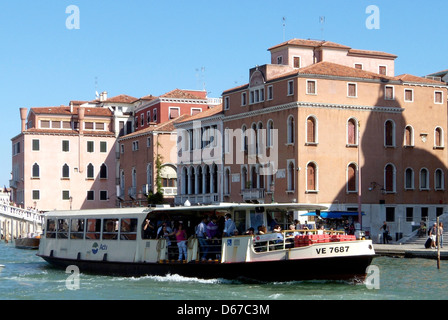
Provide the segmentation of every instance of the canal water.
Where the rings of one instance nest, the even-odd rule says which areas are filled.
[[[53,268],[36,255],[36,251],[18,250],[13,245],[0,242],[0,264],[6,265],[0,273],[0,300],[153,300],[183,300],[188,301],[197,300],[202,301],[207,300],[232,301],[241,300],[265,302],[287,300],[405,300],[448,299],[448,261],[441,261],[441,269],[437,269],[436,260],[375,257],[372,264],[377,267],[376,272],[372,273],[378,280],[370,285],[340,281],[295,281],[284,283],[245,283],[220,279],[206,280],[171,275],[166,277],[148,276],[138,278],[116,277],[80,274],[78,283],[70,280],[71,273]],[[281,272],[281,270],[268,270],[272,272]]]

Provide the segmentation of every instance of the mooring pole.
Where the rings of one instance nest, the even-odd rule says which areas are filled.
[[[436,239],[437,251],[437,268],[440,269],[440,235],[439,222],[439,218],[438,216],[436,220],[437,226],[437,235]]]

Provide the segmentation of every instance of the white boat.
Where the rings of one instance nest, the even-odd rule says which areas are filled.
[[[79,266],[80,272],[130,276],[178,274],[187,277],[237,279],[251,279],[265,281],[287,281],[311,279],[363,279],[366,275],[366,270],[375,255],[371,240],[360,240],[342,235],[318,234],[318,231],[288,231],[287,226],[294,211],[305,212],[311,210],[323,210],[327,208],[315,205],[287,204],[238,204],[228,203],[206,206],[139,208],[130,208],[75,211],[56,211],[45,214],[45,230],[40,242],[38,255],[53,265],[63,268],[73,265]],[[269,233],[262,235],[239,235],[210,240],[199,239],[194,236],[196,227],[204,217],[217,216],[220,220],[229,212],[240,234],[252,227],[256,230],[261,225],[269,226],[273,221],[283,227],[283,231],[279,233]],[[179,261],[176,241],[163,238],[157,239],[142,232],[147,219],[156,224],[165,221],[175,224],[182,222],[188,234],[187,256]],[[170,241],[174,243],[174,247],[167,245]],[[202,259],[208,249],[206,259]]]

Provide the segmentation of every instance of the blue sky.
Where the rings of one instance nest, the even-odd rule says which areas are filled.
[[[70,100],[92,100],[96,91],[108,91],[109,97],[122,94],[140,97],[148,94],[159,95],[175,89],[202,89],[204,85],[210,97],[220,97],[224,90],[248,82],[248,71],[252,66],[270,63],[268,48],[291,38],[324,39],[359,49],[384,51],[398,55],[396,62],[396,75],[407,73],[421,76],[448,68],[445,23],[448,2],[440,0],[415,1],[383,0],[326,0],[317,1],[287,0],[238,0],[192,0],[188,1],[172,0],[87,0],[0,0],[0,111],[0,145],[3,155],[0,159],[0,186],[9,185],[11,166],[11,138],[20,133],[19,107],[66,106]],[[377,5],[380,14],[379,29],[368,29],[365,24],[370,15],[365,12],[368,5]],[[79,7],[80,29],[67,29],[66,22],[70,15],[65,11],[70,4]],[[318,23],[321,16],[325,16],[325,24]],[[282,17],[286,17],[286,26],[284,31]]]

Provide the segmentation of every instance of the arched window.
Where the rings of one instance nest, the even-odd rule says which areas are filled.
[[[392,164],[387,164],[385,167],[384,171],[385,191],[391,193],[395,192],[396,188],[396,170],[394,165]]]
[[[407,168],[405,171],[405,189],[410,190],[414,189],[414,172],[412,168]]]
[[[311,162],[307,165],[307,191],[317,191],[317,166],[315,163]]]
[[[409,125],[405,128],[404,142],[404,146],[409,147],[414,146],[414,138],[413,127]]]
[[[294,191],[295,189],[295,165],[293,160],[288,160],[287,173],[287,190],[290,191]]]
[[[437,148],[443,148],[444,144],[443,135],[443,131],[441,127],[437,127],[435,130],[434,135],[434,143],[435,143],[434,147]]]
[[[87,167],[87,178],[90,179],[94,179],[94,168],[93,164],[89,163]]]
[[[267,147],[271,147],[273,146],[274,134],[274,124],[272,120],[269,120],[267,124]]]
[[[438,190],[444,190],[444,173],[442,169],[436,169],[435,174],[435,189]]]
[[[357,165],[354,163],[352,163],[348,165],[347,170],[347,192],[357,192],[357,187],[358,183],[357,178]]]
[[[225,169],[224,182],[224,195],[229,195],[230,193],[230,183],[231,179],[230,174],[230,169],[228,168]]]
[[[182,169],[182,194],[186,195],[187,193],[188,195],[188,174],[187,169],[188,168],[184,167]]]
[[[152,163],[148,163],[147,165],[147,169],[146,171],[147,175],[147,179],[148,191],[151,190],[152,190],[153,180],[153,176],[152,171],[153,173]]]
[[[212,189],[211,193],[218,193],[218,168],[216,164],[213,164],[212,168],[213,172],[213,177],[212,175],[213,181],[213,185],[212,183],[213,191]]]
[[[103,163],[100,168],[100,179],[107,179],[108,175],[108,173],[107,166]]]
[[[241,189],[243,190],[247,189],[247,184],[248,178],[247,167],[243,166],[241,170]]]
[[[348,120],[347,125],[347,145],[352,146],[357,145],[358,143],[358,128],[356,119],[352,118]]]
[[[315,117],[313,116],[311,116],[307,118],[307,125],[306,123],[307,131],[307,138],[306,142],[309,144],[313,144],[317,143],[317,121]]]
[[[196,194],[196,179],[195,168],[193,167],[190,168],[189,179],[189,194]]]
[[[32,178],[40,178],[40,168],[38,164],[36,163],[35,163],[32,168]]]
[[[256,167],[254,166],[252,166],[251,169],[251,181],[250,179],[251,184],[251,188],[257,188],[257,182],[258,180]]]
[[[210,166],[206,165],[205,168],[205,188],[204,193],[209,194],[211,191],[211,177]]]
[[[67,164],[64,164],[62,168],[62,178],[68,178],[70,177],[69,170],[70,172],[69,167]]]
[[[197,170],[197,192],[198,194],[202,194],[203,192],[203,171],[201,166],[199,166]]]
[[[394,147],[395,145],[395,125],[393,121],[391,120],[387,120],[385,123],[384,128],[385,136],[385,140],[384,142],[386,147]]]
[[[289,144],[293,144],[294,142],[295,129],[294,126],[294,117],[291,115],[290,115],[287,120],[287,143]]]
[[[429,173],[428,169],[424,168],[423,167],[420,171],[420,190],[429,190]]]

